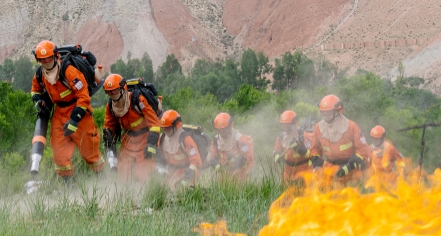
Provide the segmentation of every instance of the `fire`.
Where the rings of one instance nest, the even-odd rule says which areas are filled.
[[[318,172],[303,174],[305,181],[305,186],[301,191],[294,187],[289,188],[277,199],[273,202],[269,210],[269,222],[260,230],[259,235],[263,236],[292,235],[421,235],[441,235],[441,170],[437,168],[432,175],[427,175],[418,168],[404,174],[398,173],[379,173],[371,170],[366,172],[371,177],[365,176],[367,180],[364,185],[349,185],[333,179],[336,169],[324,169]],[[221,221],[216,224],[202,223],[195,231],[203,235],[234,235],[228,233],[225,222]]]
[[[197,227],[193,229],[193,231],[198,233],[202,236],[245,236],[245,234],[236,234],[228,232],[227,226],[225,221],[223,220],[222,220],[215,224],[206,223],[202,223]]]
[[[326,234],[343,235],[371,235],[412,234],[441,234],[441,217],[440,213],[441,207],[441,170],[436,170],[434,174],[425,181],[421,180],[418,169],[407,176],[406,181],[399,177],[395,183],[385,183],[383,176],[373,175],[366,184],[366,188],[372,188],[371,193],[362,193],[359,189],[352,187],[338,188],[328,191],[312,186],[304,190],[303,196],[294,196],[295,189],[290,188],[271,205],[269,215],[269,223],[260,230],[259,235],[322,235]]]

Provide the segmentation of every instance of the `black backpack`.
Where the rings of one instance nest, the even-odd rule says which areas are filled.
[[[151,83],[145,83],[142,78],[134,78],[126,80],[127,88],[128,86],[128,91],[132,92],[131,105],[140,115],[143,115],[142,110],[139,105],[139,95],[143,95],[145,97],[149,104],[155,112],[159,119],[162,115],[162,110],[159,110],[159,102],[157,97],[158,93],[156,87]],[[113,111],[112,104],[112,100],[109,98],[108,102],[109,108],[112,114],[115,115]]]
[[[95,81],[95,70],[96,58],[91,52],[83,51],[81,45],[70,45],[66,46],[63,46],[57,49],[58,52],[62,61],[60,75],[60,80],[67,88],[71,89],[71,87],[67,81],[65,77],[65,72],[68,66],[68,65],[72,65],[81,72],[82,72],[86,80],[88,88],[89,96],[93,96],[102,86],[104,82],[104,80],[97,84]],[[39,84],[44,87],[44,84],[42,80],[42,71],[40,66],[36,72],[36,78]]]

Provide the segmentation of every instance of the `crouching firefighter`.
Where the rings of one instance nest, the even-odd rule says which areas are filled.
[[[312,163],[310,160],[310,151],[307,149],[311,147],[312,138],[309,137],[305,139],[304,131],[298,127],[298,118],[295,112],[291,110],[287,110],[281,114],[279,121],[282,127],[283,131],[276,140],[274,151],[274,159],[275,163],[284,163],[283,182],[288,185],[301,179],[299,173],[303,171],[312,171]]]
[[[210,149],[207,159],[216,170],[216,171],[220,172],[220,177],[222,181],[229,179],[241,182],[245,181],[250,170],[254,163],[254,144],[252,139],[250,136],[241,134],[238,130],[233,128],[233,121],[229,114],[225,113],[219,113],[215,118],[213,122],[214,127],[216,130],[217,134],[213,140]]]
[[[162,116],[160,120],[160,126],[163,132],[159,142],[160,149],[164,152],[162,156],[158,155],[157,161],[167,165],[168,175],[167,182],[172,188],[179,187],[194,186],[197,178],[200,174],[200,170],[202,163],[199,151],[196,143],[192,137],[190,132],[184,131],[182,121],[179,113],[173,110],[167,110]]]
[[[343,115],[343,104],[337,96],[333,95],[327,95],[319,102],[319,109],[323,118],[320,122],[316,124],[314,131],[314,141],[311,150],[311,160],[314,168],[319,168],[322,166],[326,168],[330,168],[334,170],[335,176],[339,182],[346,183],[350,182],[357,183],[363,179],[363,172],[368,166],[371,153],[370,147],[367,143],[364,135],[356,123],[350,120]]]
[[[61,61],[59,53],[56,46],[51,42],[46,40],[39,43],[34,52],[35,58],[41,65],[32,79],[32,86],[31,91],[32,99],[38,108],[43,110],[47,109],[44,102],[43,93],[46,91],[55,106],[51,120],[50,144],[53,150],[53,158],[56,173],[67,181],[73,176],[74,172],[71,160],[76,145],[82,157],[91,169],[95,172],[100,172],[104,169],[105,162],[99,150],[99,142],[100,137],[92,116],[91,100],[84,75],[72,65],[68,65],[65,71],[64,75],[61,75]],[[69,88],[60,81],[60,75],[65,77],[69,86]],[[42,77],[41,84],[37,79],[37,74]]]
[[[107,156],[111,169],[117,169],[118,179],[125,181],[135,181],[144,182],[149,179],[155,168],[155,162],[153,158],[156,154],[156,145],[158,141],[160,129],[157,115],[143,95],[139,95],[139,107],[142,111],[137,111],[138,107],[131,103],[132,92],[128,91],[126,82],[124,78],[117,74],[111,74],[106,79],[103,86],[106,93],[109,97],[109,101],[106,106],[103,133],[103,138]],[[121,145],[119,154],[117,155],[116,144],[116,140],[122,130],[124,131],[121,136]]]

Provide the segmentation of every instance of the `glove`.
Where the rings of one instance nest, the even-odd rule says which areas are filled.
[[[195,178],[196,175],[195,170],[191,169],[192,168],[187,168],[184,173],[184,175],[183,179],[185,179],[191,181]]]
[[[356,155],[355,155],[349,159],[347,163],[347,164],[342,165],[336,174],[336,177],[342,177],[346,175],[352,170],[359,168],[360,170],[364,170],[366,167],[365,163],[363,160],[363,159]]]
[[[307,152],[308,150],[303,143],[304,142],[301,142],[297,141],[297,145],[293,148],[295,152],[296,151],[300,156],[304,156]]]
[[[34,94],[32,97],[32,101],[36,104],[34,105],[38,113],[42,113],[44,114],[51,111],[50,110],[49,107],[48,107],[40,94]]]
[[[227,154],[228,160],[230,163],[230,169],[231,171],[239,169],[245,166],[246,162],[246,158],[240,155]]]
[[[347,175],[349,172],[350,171],[348,167],[348,164],[344,164],[346,165],[342,165],[337,172],[335,176],[339,178],[340,178]]]
[[[217,172],[220,168],[220,165],[219,158],[217,157],[215,157],[211,159],[209,163],[210,167],[211,165]]]
[[[80,107],[75,107],[71,114],[70,119],[63,127],[62,129],[64,132],[64,136],[68,136],[74,133],[78,128],[78,124],[85,115],[86,113],[86,111]]]
[[[324,160],[322,159],[318,156],[313,156],[311,159],[312,164],[314,169],[318,167],[322,167],[324,163]]]
[[[147,143],[153,145],[151,146],[156,146],[158,142],[159,138],[159,134],[158,132],[150,131],[147,138]]]
[[[115,145],[114,136],[114,132],[108,128],[104,128],[103,131],[103,139],[105,148],[112,149]]]
[[[144,158],[146,159],[150,159],[155,157],[156,155],[156,148],[155,146],[151,144],[147,144],[147,145],[144,151]]]
[[[366,168],[366,164],[362,158],[357,155],[355,155],[349,159],[348,162],[348,168],[350,172],[352,170],[358,168],[361,170],[367,169]]]

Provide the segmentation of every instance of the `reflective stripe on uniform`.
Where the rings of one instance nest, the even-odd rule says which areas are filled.
[[[36,94],[42,95],[41,94],[40,92],[31,92],[31,96],[35,95]]]
[[[69,89],[65,91],[60,94],[60,97],[63,98],[72,93],[72,90]]]
[[[144,118],[141,116],[138,120],[130,124],[131,127],[133,128],[137,126],[142,122]]]
[[[353,145],[353,143],[351,142],[346,144],[340,145],[339,150],[342,151],[343,151],[352,147]]]
[[[58,171],[67,171],[72,169],[73,168],[69,165],[65,166],[59,166],[55,164],[55,170]]]
[[[105,162],[102,156],[101,156],[100,160],[98,162],[90,164],[87,164],[91,167],[93,167],[98,166]]]
[[[152,126],[150,129],[151,132],[155,132],[160,133],[160,127],[158,126]]]
[[[322,149],[326,152],[331,152],[330,148],[326,146],[322,146]]]
[[[180,154],[182,155],[175,155],[174,158],[176,160],[181,160],[185,158],[187,156],[184,154]]]

